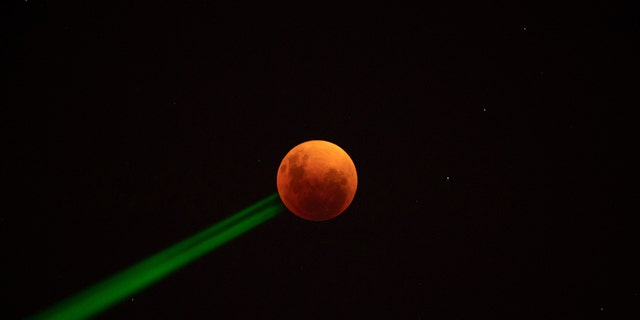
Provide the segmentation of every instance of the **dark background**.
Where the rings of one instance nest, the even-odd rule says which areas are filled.
[[[622,111],[638,106],[629,98],[636,85],[638,19],[629,7],[589,3],[547,6],[534,2],[430,3],[419,7],[366,4],[352,7],[322,3],[242,5],[195,1],[141,3],[105,1],[33,1],[4,3],[2,29],[3,103],[2,122],[6,153],[2,157],[4,182],[12,182],[0,218],[3,250],[2,313],[9,319],[26,317],[276,192],[275,175],[279,162],[291,147],[311,139],[329,140],[346,149],[356,164],[360,181],[356,197],[346,212],[330,222],[310,223],[285,212],[102,314],[100,319],[275,318],[379,317],[408,319],[515,318],[612,318],[639,315],[638,237],[625,199],[638,196],[637,187],[627,188],[624,150],[634,150],[632,120]]]

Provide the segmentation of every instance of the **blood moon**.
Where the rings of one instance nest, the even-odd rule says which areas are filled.
[[[357,175],[354,163],[346,152],[338,146],[330,142],[321,140],[312,140],[297,145],[287,153],[280,165],[277,175],[277,186],[280,197],[287,208],[300,218],[312,221],[324,221],[334,218],[342,213],[350,204],[354,198],[357,186]]]

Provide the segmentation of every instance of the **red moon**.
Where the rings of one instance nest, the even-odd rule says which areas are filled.
[[[287,153],[280,165],[277,175],[277,186],[280,197],[287,208],[297,216],[303,219],[311,221],[324,221],[337,217],[350,205],[355,195],[357,184],[357,175],[354,163],[346,152],[338,146],[327,141],[319,140],[312,140],[297,145]]]

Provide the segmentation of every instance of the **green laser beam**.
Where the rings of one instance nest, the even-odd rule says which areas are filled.
[[[127,297],[162,279],[198,258],[257,226],[278,214],[284,208],[279,200],[277,193],[275,193],[251,206],[182,241],[146,259],[79,293],[64,300],[45,311],[32,317],[31,319],[84,319],[95,315],[101,312]]]

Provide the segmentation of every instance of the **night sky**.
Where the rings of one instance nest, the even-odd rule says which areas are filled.
[[[637,73],[627,82],[636,66],[639,20],[626,8],[584,3],[580,6],[485,2],[473,4],[447,1],[419,6],[334,6],[327,3],[302,3],[297,6],[219,4],[211,1],[136,2],[27,1],[3,5],[2,66],[2,85],[3,176],[18,176],[0,214],[3,253],[2,318],[11,319],[29,316],[203,229],[276,192],[276,172],[282,158],[295,144],[314,139],[329,140],[347,151],[358,169],[358,190],[350,207],[335,220],[319,223],[304,221],[287,211],[103,313],[98,319],[307,318],[467,319],[472,318],[613,318],[640,314],[640,265],[636,262],[638,234],[624,200],[639,193],[624,187],[625,159],[618,150],[637,148],[637,142],[625,144],[633,130],[622,110],[635,107],[628,92],[638,89]]]

